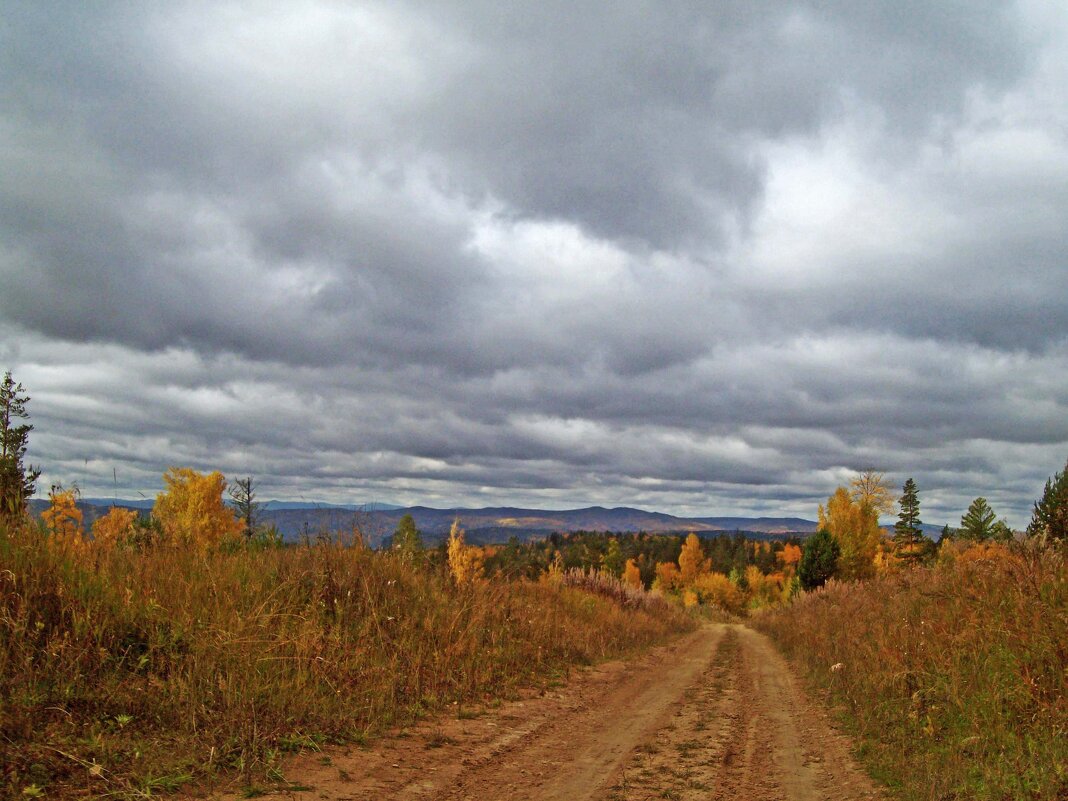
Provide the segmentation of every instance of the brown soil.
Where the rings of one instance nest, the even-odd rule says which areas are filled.
[[[782,657],[764,636],[740,625],[712,624],[633,661],[608,663],[577,675],[566,686],[471,714],[471,710],[422,723],[365,749],[353,748],[301,756],[286,766],[286,777],[295,787],[277,793],[307,799],[437,799],[445,801],[512,799],[638,801],[644,799],[724,799],[806,801],[882,798],[879,790],[851,761],[848,740],[832,730],[825,714],[804,697]]]

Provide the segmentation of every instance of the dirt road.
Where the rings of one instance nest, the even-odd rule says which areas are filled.
[[[882,798],[878,790],[850,759],[847,739],[833,732],[824,714],[804,698],[784,661],[765,637],[743,626],[713,624],[634,661],[611,663],[576,676],[563,687],[476,713],[468,710],[412,728],[401,736],[380,741],[370,748],[304,756],[286,768],[287,778],[301,789],[286,791],[310,799],[436,799],[443,801],[512,799],[637,801],[641,799],[726,799],[804,801]]]

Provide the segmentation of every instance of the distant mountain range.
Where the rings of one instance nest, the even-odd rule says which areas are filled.
[[[372,502],[361,504],[335,504],[313,501],[285,501],[272,499],[261,503],[261,510],[268,511],[298,509],[340,509],[352,511],[379,511],[400,509],[399,505],[384,503]],[[128,508],[151,510],[154,505],[154,499],[139,499],[135,500],[106,498],[80,498],[81,502],[89,505],[109,507],[113,505]]]
[[[445,539],[454,519],[459,518],[469,541],[477,543],[505,542],[513,536],[523,541],[547,536],[553,532],[594,531],[668,533],[694,532],[706,536],[739,531],[753,538],[773,539],[788,536],[806,536],[816,530],[816,521],[793,517],[684,517],[626,507],[606,508],[597,506],[570,510],[540,510],[512,507],[464,508],[440,509],[422,506],[406,507],[382,503],[334,504],[269,500],[260,507],[260,522],[276,526],[286,540],[292,541],[325,533],[348,532],[358,528],[370,545],[377,547],[391,536],[402,516],[410,513],[429,544]],[[88,525],[114,505],[146,512],[152,508],[153,501],[82,498],[79,502]],[[925,523],[924,532],[937,540],[942,527]],[[30,506],[37,515],[47,507],[47,500],[34,499]]]
[[[438,509],[424,506],[406,507],[383,503],[335,504],[270,500],[260,507],[260,521],[275,525],[287,540],[296,540],[303,536],[314,537],[321,533],[343,532],[358,528],[371,545],[377,546],[390,537],[402,516],[410,513],[429,544],[445,539],[454,519],[459,518],[470,542],[506,542],[512,536],[525,540],[546,536],[553,532],[592,531],[671,533],[694,531],[702,535],[739,531],[766,538],[808,534],[815,530],[816,522],[794,517],[706,517],[690,518],[626,507],[609,508],[595,507],[567,510],[542,510],[508,507]],[[113,505],[146,512],[152,508],[153,500],[83,498],[79,502],[88,525]],[[47,500],[34,499],[30,507],[38,514],[47,507]]]

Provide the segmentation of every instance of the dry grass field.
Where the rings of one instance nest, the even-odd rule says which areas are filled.
[[[683,613],[663,603],[636,608],[581,589],[527,581],[478,581],[458,586],[443,569],[336,542],[289,548],[210,550],[161,545],[145,549],[94,546],[64,547],[30,525],[0,532],[0,791],[13,797],[96,795],[141,797],[220,773],[275,779],[282,755],[305,746],[331,741],[360,742],[388,728],[457,702],[507,696],[521,686],[555,681],[573,664],[591,663],[658,642],[694,625]]]
[[[860,583],[835,583],[802,597],[793,605],[754,616],[753,625],[769,634],[818,687],[825,689],[861,742],[862,757],[871,771],[907,799],[1064,799],[1068,794],[1068,575],[1063,547],[979,545],[970,548],[948,544],[935,567],[914,569]]]

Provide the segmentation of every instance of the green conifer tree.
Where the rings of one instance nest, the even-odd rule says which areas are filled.
[[[903,493],[899,501],[898,521],[894,527],[894,538],[896,556],[906,562],[915,563],[926,557],[930,550],[930,542],[923,534],[919,513],[920,505],[917,485],[910,476],[903,486]]]
[[[415,560],[423,557],[424,547],[421,534],[411,514],[405,514],[400,520],[393,536],[392,545],[393,549],[407,559]]]
[[[28,418],[25,406],[30,399],[21,384],[16,384],[8,370],[0,386],[0,519],[14,520],[26,514],[26,502],[33,494],[41,471],[33,467],[26,467],[23,462],[32,425],[28,424],[15,425],[15,421]]]
[[[1042,497],[1035,502],[1032,518],[1027,530],[1028,537],[1046,536],[1055,540],[1064,541],[1068,540],[1068,462],[1065,469],[1047,480]]]
[[[798,567],[798,578],[803,589],[810,590],[821,586],[835,574],[840,553],[839,545],[829,530],[824,528],[819,530],[805,541]]]
[[[966,513],[962,516],[959,536],[963,539],[975,541],[983,541],[993,538],[994,528],[996,524],[996,516],[984,497],[977,497],[970,505]]]

